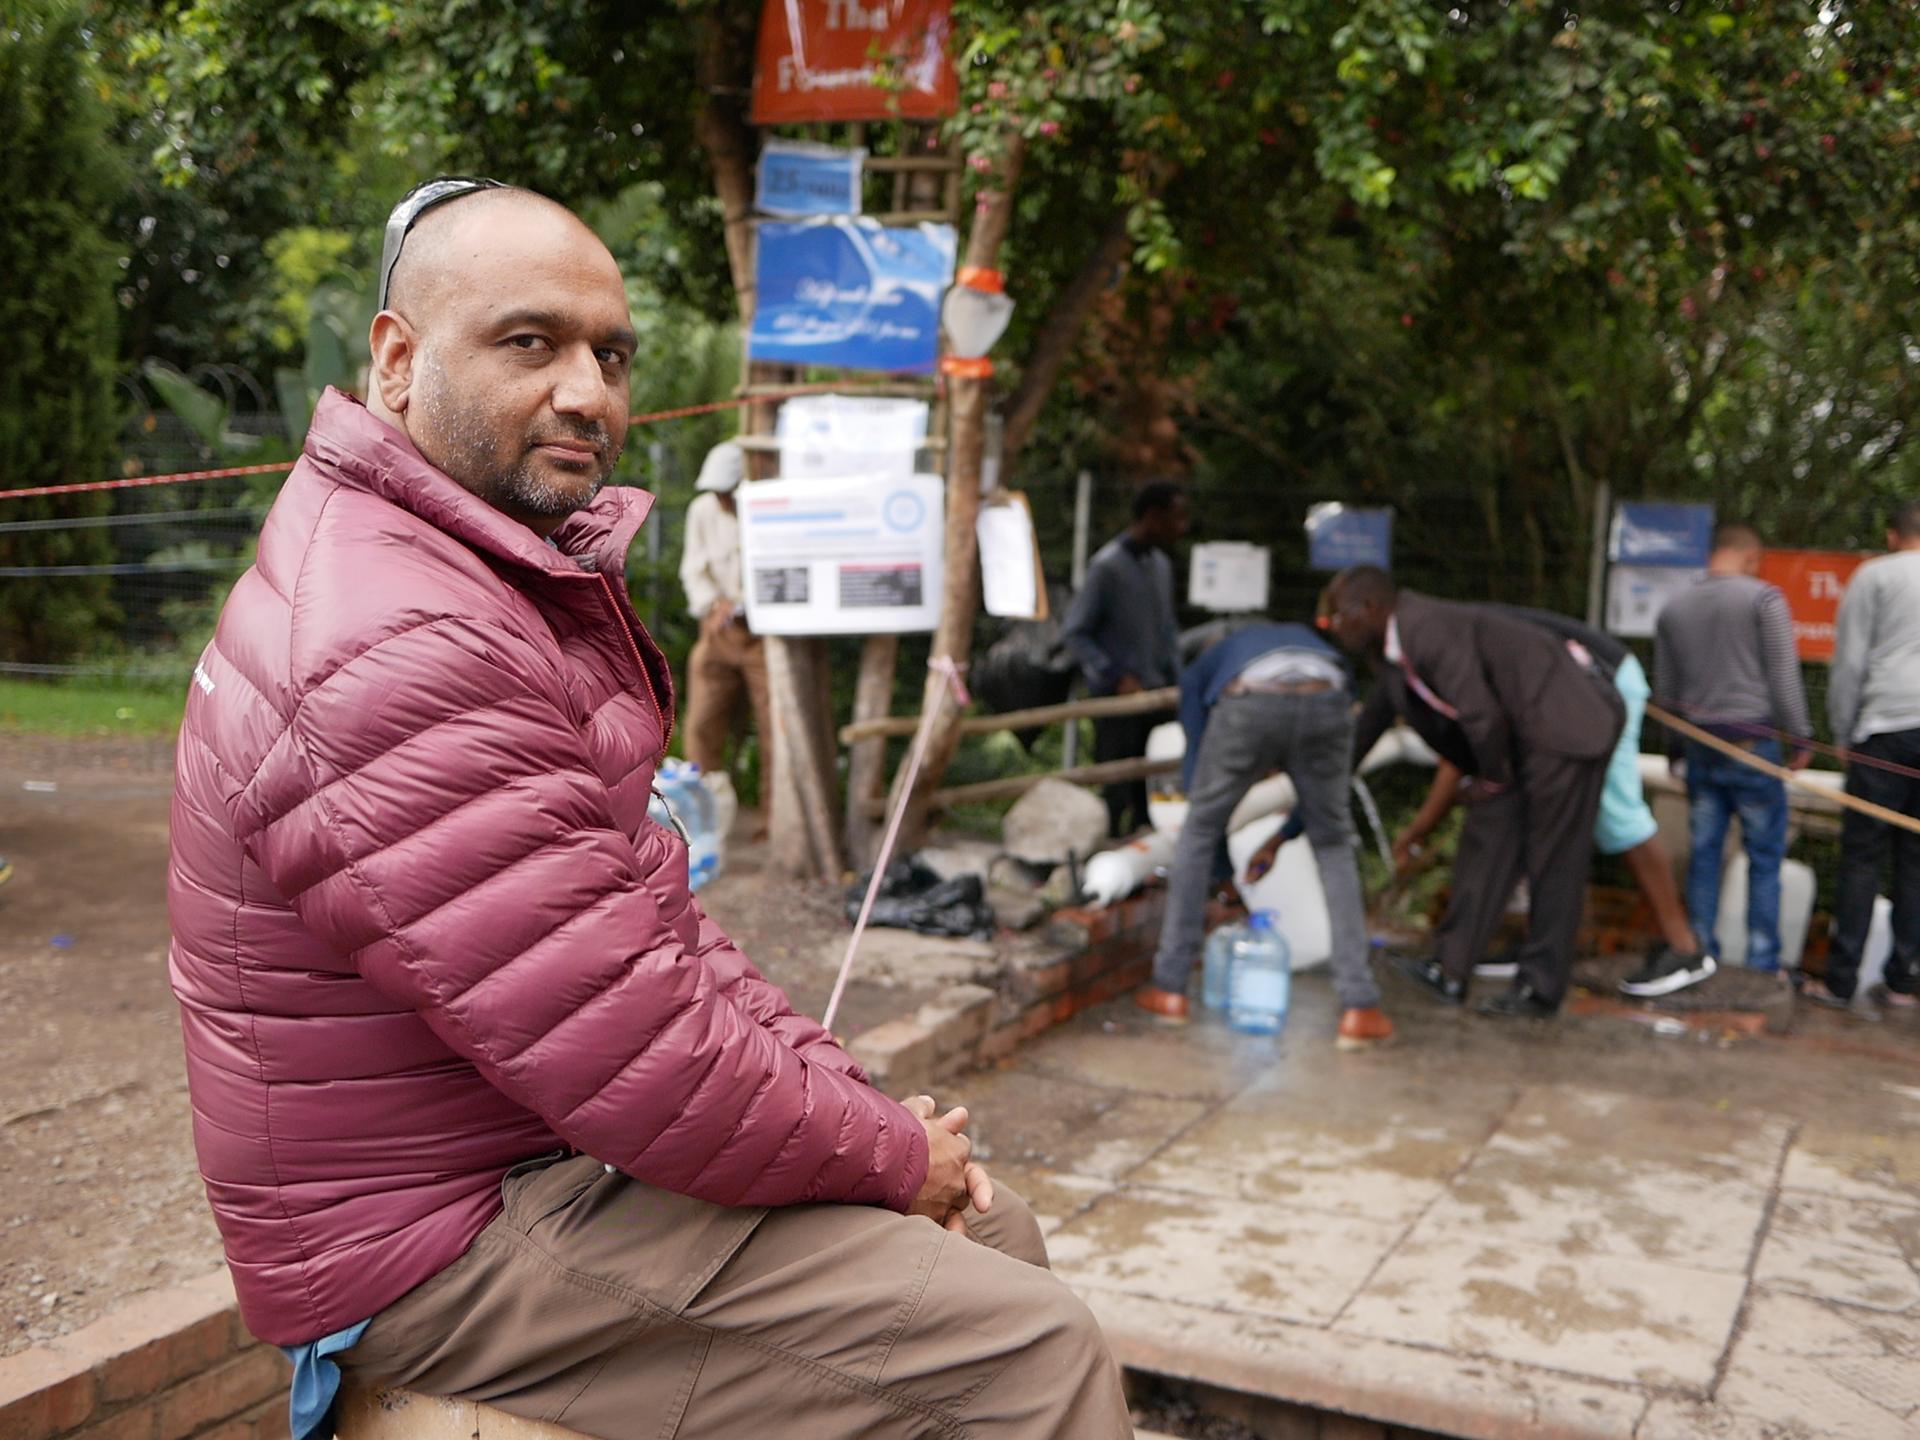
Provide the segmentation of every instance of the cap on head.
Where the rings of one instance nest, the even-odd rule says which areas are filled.
[[[485,177],[443,176],[424,181],[410,189],[394,207],[388,219],[384,234],[377,309],[388,309],[393,274],[408,234],[423,214],[439,206],[481,191],[507,189],[503,183]]]
[[[704,459],[696,484],[696,491],[726,494],[733,492],[744,478],[744,454],[737,441],[727,440],[713,447]]]

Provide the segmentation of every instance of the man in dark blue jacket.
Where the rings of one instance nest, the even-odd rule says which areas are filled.
[[[1216,852],[1234,808],[1253,785],[1276,768],[1286,770],[1299,796],[1298,810],[1319,868],[1330,917],[1334,982],[1344,1012],[1337,1041],[1341,1049],[1366,1048],[1391,1038],[1393,1025],[1379,1010],[1379,993],[1372,977],[1349,803],[1354,725],[1349,677],[1338,652],[1310,628],[1296,624],[1260,624],[1241,629],[1214,645],[1186,670],[1181,683],[1180,715],[1187,742],[1183,776],[1190,807],[1180,833],[1152,985],[1136,993],[1138,1005],[1175,1024],[1188,1016],[1187,984],[1202,944],[1206,896]]]

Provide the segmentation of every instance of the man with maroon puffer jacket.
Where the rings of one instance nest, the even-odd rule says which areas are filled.
[[[633,338],[619,269],[591,231],[557,203],[492,182],[443,179],[411,191],[388,223],[368,406],[329,391],[190,685],[178,752],[169,900],[198,1156],[248,1326],[295,1357],[295,1434],[322,1434],[341,1368],[359,1381],[464,1396],[611,1440],[634,1436],[785,1435],[1129,1436],[1115,1366],[1087,1309],[1050,1275],[1032,1213],[969,1159],[965,1111],[886,1099],[835,1041],[757,973],[690,895],[684,843],[646,817],[652,779],[672,726],[671,676],[626,598],[623,559],[652,499],[634,488],[601,489],[625,438]]]

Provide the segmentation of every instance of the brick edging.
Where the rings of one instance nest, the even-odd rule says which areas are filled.
[[[995,987],[976,984],[952,985],[913,1015],[880,1023],[851,1042],[849,1048],[878,1087],[898,1096],[930,1087],[935,1081],[964,1068],[1005,1058],[1023,1042],[1082,1011],[1145,983],[1165,906],[1165,886],[1155,884],[1104,909],[1060,909],[1035,939],[1016,941]]]
[[[86,1327],[0,1359],[0,1440],[282,1440],[286,1440],[289,1366],[278,1350],[255,1340],[241,1323],[229,1273],[224,1266],[195,1281],[135,1296]]]

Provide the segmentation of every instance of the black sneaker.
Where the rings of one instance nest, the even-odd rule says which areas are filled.
[[[1541,996],[1522,980],[1516,980],[1510,988],[1487,1000],[1477,1007],[1479,1015],[1499,1018],[1523,1018],[1546,1019],[1557,1015],[1561,1003],[1556,1000],[1550,1001]]]
[[[1456,1006],[1464,1004],[1466,993],[1465,983],[1447,977],[1438,961],[1430,958],[1421,959],[1405,956],[1394,956],[1394,961],[1402,973],[1428,990],[1445,1003]]]
[[[1714,957],[1704,952],[1693,955],[1684,955],[1663,944],[1654,950],[1640,969],[1620,982],[1618,988],[1623,995],[1639,998],[1652,998],[1674,993],[1706,980],[1717,972],[1718,966]]]

